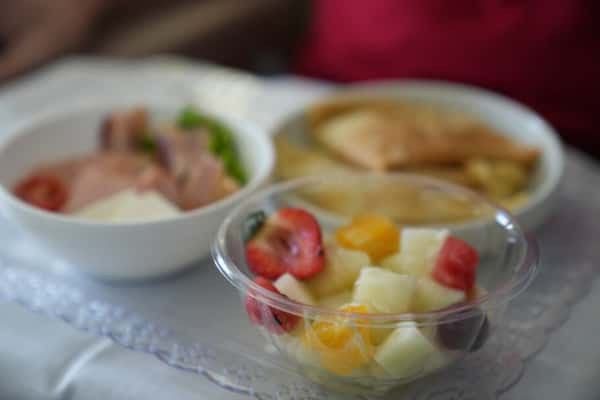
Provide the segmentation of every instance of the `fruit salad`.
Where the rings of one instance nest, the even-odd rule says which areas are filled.
[[[255,293],[248,293],[245,304],[251,323],[262,327],[280,349],[302,365],[321,369],[339,376],[363,376],[397,380],[407,380],[447,365],[462,353],[479,349],[485,342],[489,329],[487,315],[475,308],[443,314],[427,324],[416,318],[420,313],[434,311],[472,300],[486,292],[476,284],[476,273],[479,262],[478,252],[466,242],[452,235],[446,229],[410,228],[399,229],[390,219],[380,215],[359,215],[348,224],[330,232],[323,232],[316,218],[304,209],[282,208],[268,216],[263,211],[250,215],[246,221],[245,244],[246,261],[259,286],[301,304],[339,311],[344,313],[319,313],[310,308],[302,315],[296,315],[261,303]],[[397,319],[398,314],[406,314],[407,318]],[[380,315],[390,314],[390,322]]]

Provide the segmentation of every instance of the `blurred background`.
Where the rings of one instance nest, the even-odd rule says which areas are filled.
[[[449,80],[482,86],[507,95],[529,105],[553,123],[567,141],[596,156],[600,155],[600,140],[597,131],[600,124],[597,95],[600,90],[600,3],[594,0],[378,0],[367,2],[355,0],[81,0],[0,0],[0,86],[58,57],[68,54],[98,54],[115,57],[140,57],[157,54],[174,53],[245,69],[263,75],[293,73],[340,82],[380,79],[423,78]]]

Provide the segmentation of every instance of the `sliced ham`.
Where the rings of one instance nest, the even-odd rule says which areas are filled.
[[[216,199],[221,199],[226,197],[236,192],[241,188],[238,182],[232,178],[228,176],[224,176],[220,183],[220,187],[218,189]]]
[[[67,203],[64,209],[67,213],[75,211],[98,200],[109,196],[128,188],[135,187],[144,171],[152,165],[150,160],[144,157],[126,153],[114,152],[107,152],[91,158],[89,162],[82,167],[71,182],[69,201]]]
[[[163,167],[152,165],[146,168],[140,175],[136,183],[136,188],[140,191],[158,191],[170,201],[174,204],[178,204],[178,195],[179,191],[174,178]]]
[[[183,210],[190,210],[207,204],[217,199],[220,193],[221,187],[221,183],[224,177],[224,170],[221,162],[210,154],[206,153],[195,160],[190,164],[185,174],[180,180],[180,186],[179,199],[178,203]]]
[[[148,111],[144,108],[136,108],[120,112],[114,112],[105,119],[101,127],[99,137],[101,148],[105,150],[122,151],[126,151],[135,150],[140,144],[146,134],[148,122]]]
[[[84,157],[74,158],[61,161],[43,164],[33,170],[30,175],[51,175],[58,178],[68,187],[70,186],[77,175],[84,167],[92,162],[95,158],[95,156],[86,156]]]
[[[183,132],[171,127],[160,131],[155,137],[158,149],[158,158],[160,163],[175,176],[176,179],[180,179],[197,159],[208,153],[209,137],[208,132],[203,129]]]

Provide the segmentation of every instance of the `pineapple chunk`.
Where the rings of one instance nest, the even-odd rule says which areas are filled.
[[[400,274],[376,267],[368,267],[362,269],[360,275],[355,284],[353,299],[356,303],[367,304],[373,311],[381,313],[401,313],[410,311],[416,287],[416,279],[410,276]]]
[[[421,312],[432,311],[444,308],[454,304],[462,302],[466,300],[466,295],[464,291],[450,288],[439,284],[433,280],[427,277],[421,277],[417,279],[416,296],[414,306],[415,311]]]
[[[389,374],[393,377],[398,378],[408,378],[421,372],[424,368],[430,358],[440,351],[423,335],[414,322],[406,322],[397,327],[377,349],[374,356],[375,361]]]
[[[348,250],[334,244],[328,243],[325,250],[326,264],[324,269],[313,278],[304,281],[309,289],[319,298],[338,293],[345,290],[350,290],[359,275],[362,268],[371,264],[371,260],[367,254],[363,252],[354,250]]]
[[[402,230],[401,247],[400,252],[388,257],[382,261],[382,266],[393,271],[407,274],[415,276],[429,276],[434,266],[437,255],[449,233],[446,229],[441,230],[425,228],[406,228]]]
[[[347,290],[342,292],[332,295],[320,299],[319,304],[322,307],[330,309],[336,309],[342,306],[351,302],[352,300],[352,290]]]
[[[274,286],[278,289],[280,293],[286,296],[290,299],[302,304],[315,305],[316,301],[307,286],[290,274],[286,273],[278,278],[274,283]]]
[[[376,262],[380,261],[383,258],[398,251],[400,235],[399,230],[392,221],[385,217],[377,215],[365,215],[354,218],[350,225],[340,228],[336,232],[336,238],[339,244],[346,248],[364,251]]]

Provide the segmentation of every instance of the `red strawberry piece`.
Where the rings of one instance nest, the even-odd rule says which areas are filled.
[[[246,310],[252,323],[259,326],[265,326],[274,333],[281,334],[292,331],[300,321],[300,317],[272,307],[265,309],[265,305],[251,295],[247,295],[245,302]],[[270,280],[261,277],[256,277],[255,282],[262,287],[275,293],[280,293]]]
[[[307,279],[316,275],[325,267],[325,260],[320,227],[314,216],[302,209],[282,208],[268,218],[256,235],[246,243],[246,258],[251,271],[257,275],[273,280],[288,272],[298,279]]]
[[[467,243],[455,237],[448,237],[445,241],[437,257],[433,273],[433,278],[439,283],[445,286],[452,288],[468,291],[472,289],[475,283],[475,279],[476,269],[479,263],[479,257],[477,251]]]

